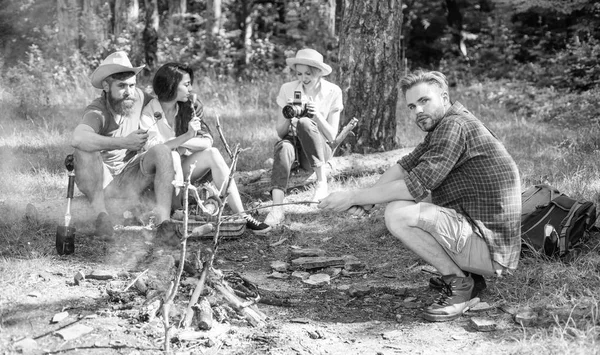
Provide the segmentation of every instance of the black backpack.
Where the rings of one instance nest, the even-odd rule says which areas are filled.
[[[588,238],[597,218],[596,207],[592,202],[584,200],[578,200],[571,198],[548,185],[535,185],[522,192],[521,235],[524,249],[534,250],[549,256],[557,256],[564,257],[571,250],[582,243]]]

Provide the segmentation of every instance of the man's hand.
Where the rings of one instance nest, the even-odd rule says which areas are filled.
[[[124,147],[122,147],[131,151],[138,151],[142,149],[146,143],[149,135],[146,131],[139,129],[124,137]]]
[[[328,210],[332,210],[338,212],[343,212],[349,210],[353,205],[352,199],[353,195],[353,191],[349,191],[345,192],[337,192],[329,194],[328,196],[319,203],[317,207],[323,209]]]

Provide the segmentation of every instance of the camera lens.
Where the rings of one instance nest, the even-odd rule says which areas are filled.
[[[290,118],[298,117],[299,114],[301,114],[301,108],[295,105],[287,105],[283,107],[282,112],[283,116],[287,119],[292,119]]]

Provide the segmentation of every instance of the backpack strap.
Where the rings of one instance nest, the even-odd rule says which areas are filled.
[[[568,247],[566,237],[567,232],[570,227],[575,213],[579,207],[583,205],[583,203],[579,201],[575,201],[569,211],[567,215],[563,220],[561,224],[561,227],[559,235],[559,245],[560,255],[564,255],[567,251]]]

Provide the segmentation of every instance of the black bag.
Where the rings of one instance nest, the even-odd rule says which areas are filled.
[[[597,217],[594,203],[584,200],[577,200],[569,197],[549,185],[534,185],[522,193],[521,237],[522,236],[523,247],[535,250],[549,256],[565,256],[572,249],[583,242],[589,237],[590,231],[594,226]]]

